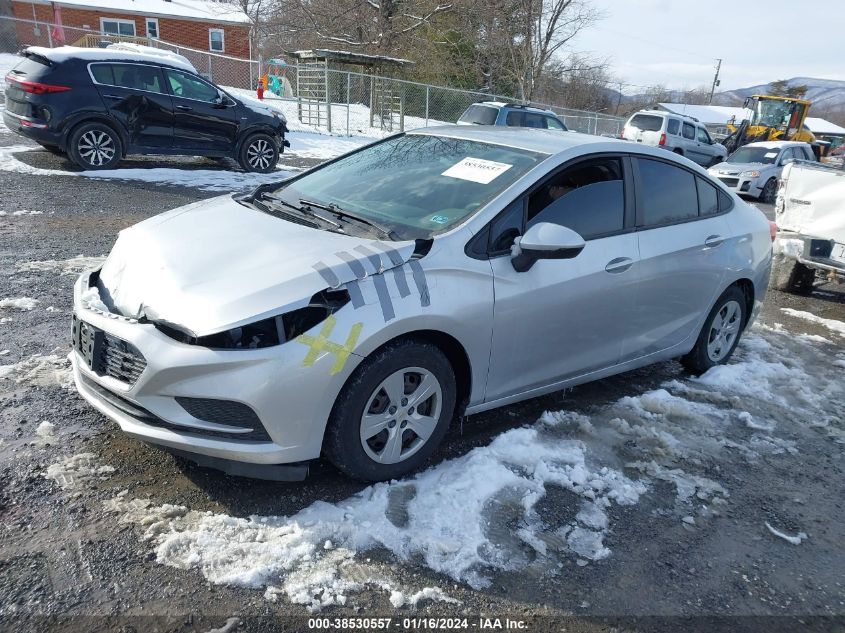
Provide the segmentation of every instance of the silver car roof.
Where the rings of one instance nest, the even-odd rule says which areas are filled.
[[[620,151],[631,150],[631,143],[624,141],[574,132],[566,132],[554,130],[500,126],[467,126],[449,125],[412,130],[409,134],[439,136],[480,142],[528,150],[549,155],[559,154],[575,147],[597,144],[618,143]]]

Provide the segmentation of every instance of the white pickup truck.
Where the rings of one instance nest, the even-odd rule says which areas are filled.
[[[830,275],[845,276],[845,170],[810,162],[798,161],[787,164],[782,173],[776,201],[776,221],[778,232],[774,245],[774,255],[770,285],[776,289],[794,293],[807,294],[811,292],[817,270],[825,271]]]

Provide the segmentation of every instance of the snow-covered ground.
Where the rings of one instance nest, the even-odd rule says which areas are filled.
[[[637,505],[644,495],[655,495],[657,484],[672,486],[673,496],[659,501],[661,515],[674,518],[688,529],[707,529],[708,522],[721,511],[732,491],[711,465],[725,459],[753,462],[796,454],[795,424],[845,445],[843,428],[845,385],[832,366],[845,358],[844,351],[822,352],[818,342],[793,336],[779,328],[759,325],[745,336],[734,360],[703,375],[672,380],[651,391],[618,400],[587,415],[566,411],[548,411],[533,425],[506,431],[487,445],[404,480],[374,485],[339,503],[316,502],[293,516],[252,516],[241,518],[170,505],[158,506],[125,494],[105,504],[125,522],[139,524],[159,563],[182,569],[196,569],[211,583],[263,588],[268,599],[282,594],[316,612],[327,605],[346,604],[349,595],[367,589],[387,589],[378,572],[368,571],[363,557],[371,548],[387,548],[398,561],[421,561],[431,569],[478,589],[487,585],[493,572],[515,572],[530,568],[539,573],[555,572],[566,557],[584,565],[610,556],[626,544],[614,541],[613,506]],[[567,525],[549,524],[538,507],[551,487],[562,488],[579,499],[580,509]]]

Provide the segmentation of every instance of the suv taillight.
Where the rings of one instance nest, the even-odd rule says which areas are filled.
[[[660,146],[664,146],[666,143],[666,134],[664,133],[662,133],[660,137],[658,145]]]
[[[46,94],[62,92],[71,90],[70,86],[64,86],[24,80],[18,78],[11,74],[10,74],[5,77],[7,82],[11,81],[18,85],[23,91],[32,94]]]

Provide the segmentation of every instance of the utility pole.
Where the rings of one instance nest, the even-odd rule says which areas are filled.
[[[719,77],[722,60],[720,57],[717,61],[715,75],[711,89],[709,97],[708,104],[712,104],[714,94],[716,87],[720,85]]]

